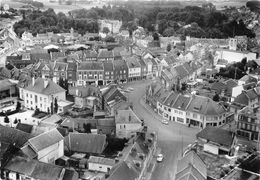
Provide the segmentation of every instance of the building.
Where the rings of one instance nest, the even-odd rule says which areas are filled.
[[[105,49],[100,49],[99,54],[98,52],[97,60],[102,61],[113,61],[114,59],[114,55],[113,51],[109,51]]]
[[[100,31],[103,31],[103,28],[107,27],[108,28],[110,33],[115,34],[119,33],[120,31],[120,29],[122,25],[122,21],[116,20],[109,20],[105,19],[103,20],[99,20],[100,27]]]
[[[212,126],[219,126],[226,123],[227,110],[223,106],[216,102],[211,99],[212,98],[202,96],[194,95],[184,95],[173,92],[169,93],[165,93],[162,89],[162,91],[159,90],[158,92],[160,95],[157,101],[157,111],[160,116],[169,121],[173,121],[191,126],[199,127],[204,128],[209,125]]]
[[[179,161],[178,159],[177,170],[175,177],[175,180],[191,179],[202,180],[207,180],[207,166],[199,156],[192,150],[185,154]]]
[[[67,79],[67,74],[68,64],[66,63],[55,61],[53,69],[53,81],[58,84],[60,79],[62,78],[63,80]]]
[[[103,85],[104,83],[104,67],[102,63],[103,62],[83,62],[79,64],[77,68],[77,82],[78,86],[86,86],[86,85],[94,83],[96,85]]]
[[[32,82],[29,86],[22,88],[18,89],[20,90],[20,97],[24,102],[24,106],[29,109],[34,109],[39,108],[40,111],[47,112],[51,112],[51,103],[55,104],[54,103],[56,97],[57,101],[62,100],[66,100],[65,93],[66,91],[58,85],[52,81],[53,80],[39,78],[35,80],[33,77]]]
[[[88,85],[84,87],[80,86],[76,87],[71,87],[69,90],[69,94],[74,96],[74,107],[81,108],[89,108],[91,109],[95,107],[96,106],[100,108],[101,106],[101,93],[97,87],[90,85]]]
[[[3,79],[5,80],[0,80],[0,85],[1,83],[0,90],[0,112],[4,112],[13,111],[16,109],[17,97],[17,91],[16,84],[7,79]]]
[[[129,109],[127,110],[119,110],[117,111],[115,116],[116,130],[116,136],[119,138],[131,138],[131,136],[133,136],[138,132],[142,130],[142,122],[132,110],[133,109]]]
[[[114,81],[114,65],[112,61],[105,61],[104,63],[103,61],[104,71],[104,84],[108,84]]]
[[[114,159],[104,158],[105,157],[90,156],[88,160],[88,169],[92,171],[102,172],[107,173],[109,173],[112,168],[115,164],[115,160]]]
[[[242,90],[241,94],[240,94],[235,98],[233,102],[236,104],[237,104],[250,107],[253,108],[259,107],[259,98],[258,94],[255,89],[251,89],[247,90]]]
[[[259,108],[255,108],[245,107],[238,113],[237,125],[237,129],[236,131],[238,136],[243,137],[247,139],[253,143],[257,149],[258,150],[260,150],[260,123],[259,112]]]
[[[94,155],[100,155],[104,150],[107,144],[106,143],[106,135],[93,134],[81,133],[69,133],[69,134],[65,139],[65,145],[68,151],[69,150],[71,152],[76,153],[74,152],[87,154]]]
[[[231,152],[234,148],[237,142],[237,139],[235,133],[224,129],[208,126],[206,128],[202,130],[196,135],[198,142],[199,145],[203,147],[203,150],[209,152],[213,154],[219,155],[224,154],[232,155]]]
[[[68,84],[71,86],[76,86],[77,82],[77,64],[74,62],[70,62],[68,63],[67,72],[67,76]]]
[[[119,83],[123,83],[128,81],[128,67],[125,61],[123,60],[117,60],[113,62],[114,64],[114,78],[115,82]]]
[[[39,135],[28,140],[28,144],[23,147],[22,150],[25,154],[32,158],[36,158],[40,161],[42,162],[54,164],[56,160],[64,155],[64,139],[57,129],[53,129],[53,130],[48,131]]]
[[[136,56],[133,56],[125,58],[126,64],[127,62],[128,72],[128,81],[133,81],[142,79],[141,78],[141,65],[138,59],[140,59]]]

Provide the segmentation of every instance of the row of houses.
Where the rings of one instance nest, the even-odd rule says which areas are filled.
[[[166,120],[173,121],[187,125],[191,126],[190,125],[199,127],[204,128],[209,125],[214,126],[220,126],[226,122],[226,119],[229,114],[225,107],[219,103],[212,100],[211,98],[197,95],[184,95],[176,92],[170,91],[165,90],[164,88],[159,85],[158,86],[154,85],[150,85],[147,89],[146,96],[146,102],[153,107],[156,112]]]

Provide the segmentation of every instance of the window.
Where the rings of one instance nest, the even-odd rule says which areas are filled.
[[[197,118],[197,114],[193,113],[193,118]]]
[[[190,116],[190,113],[188,112],[185,113],[187,114],[185,115]]]
[[[44,98],[44,102],[46,102],[46,100],[48,99]]]
[[[177,121],[180,122],[182,122],[183,124],[184,120],[185,119],[177,117]]]
[[[40,101],[42,101],[42,97],[40,97]]]
[[[30,94],[30,98],[32,98],[32,94]]]
[[[182,115],[183,115],[183,112],[179,111],[179,114]]]
[[[168,111],[171,112],[171,110],[172,109],[168,108]]]
[[[33,104],[32,100],[31,102],[31,106]]]
[[[175,111],[173,112],[177,114],[179,112],[177,110],[173,110]]]
[[[28,93],[26,93],[26,97],[28,97]]]
[[[29,103],[28,99],[27,101],[26,101],[28,105]]]

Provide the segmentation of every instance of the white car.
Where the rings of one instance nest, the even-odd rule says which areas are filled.
[[[163,120],[162,122],[163,124],[168,125],[169,123],[167,120]]]
[[[127,90],[132,91],[134,91],[134,88],[130,87],[128,87]]]
[[[158,154],[157,157],[157,162],[162,162],[164,157],[163,158],[163,154]]]

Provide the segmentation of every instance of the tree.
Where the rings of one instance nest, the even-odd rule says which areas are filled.
[[[54,103],[54,113],[57,113],[58,111],[58,107],[57,98],[55,98]]]
[[[186,91],[187,89],[187,84],[185,82],[181,84],[181,89],[182,91]]]
[[[50,106],[51,112],[52,115],[53,113],[53,102],[51,102],[51,108]]]
[[[6,115],[4,119],[5,124],[6,123],[10,123],[10,121],[7,115]]]
[[[91,133],[91,124],[89,123],[85,124],[84,122],[83,126],[85,133]]]
[[[18,100],[16,106],[16,111],[20,111],[21,107],[21,104]]]
[[[108,34],[110,31],[108,27],[104,27],[102,31],[103,33]]]
[[[168,44],[167,47],[167,51],[170,52],[171,50],[171,44]]]
[[[18,123],[18,119],[16,118],[15,117],[14,124],[17,124]]]
[[[154,41],[159,41],[159,37],[158,33],[154,33],[153,36]]]
[[[175,29],[171,27],[168,28],[163,31],[163,36],[169,37],[175,35]]]
[[[108,36],[105,38],[105,42],[115,42],[115,38],[111,36]]]
[[[213,101],[218,102],[220,100],[220,96],[216,93],[213,97]]]

